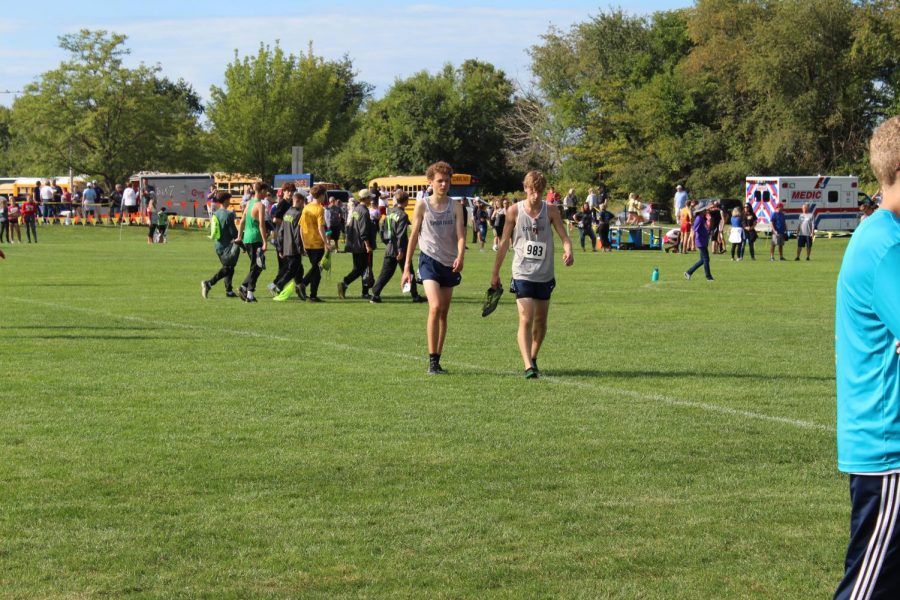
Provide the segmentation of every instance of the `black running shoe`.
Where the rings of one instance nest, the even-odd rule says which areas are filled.
[[[211,285],[205,280],[201,282],[201,294],[204,299],[208,299],[208,294],[211,288]]]
[[[482,317],[485,317],[492,313],[496,308],[503,293],[502,287],[493,288],[492,287],[487,290],[482,307]]]
[[[249,302],[246,288],[242,286],[241,285],[238,289],[238,295],[240,296],[241,300],[245,302]]]
[[[530,368],[525,370],[525,375],[524,375],[526,379],[535,379],[539,377],[539,374],[536,368]]]
[[[296,294],[302,302],[307,300],[307,296],[305,288],[305,285],[301,283],[295,287]]]
[[[317,297],[309,297],[306,302],[313,303],[322,303],[323,301],[321,298]]]
[[[380,298],[381,297],[376,295],[371,297],[369,300],[370,303],[377,304],[382,303],[382,299]]]
[[[426,303],[428,299],[422,296],[414,296],[411,301],[414,303]]]
[[[427,373],[429,375],[443,375],[449,373],[441,367],[439,363],[433,363],[429,365]]]
[[[228,290],[227,292],[226,290],[225,296],[229,298],[234,298],[239,296],[233,291],[231,290]]]

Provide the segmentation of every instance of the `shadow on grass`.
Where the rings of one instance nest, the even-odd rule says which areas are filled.
[[[546,375],[551,376],[561,376],[634,379],[643,378],[655,379],[688,378],[694,377],[699,378],[730,379],[751,379],[755,381],[763,379],[794,381],[812,381],[829,382],[835,379],[829,376],[817,376],[786,373],[720,373],[705,371],[666,371],[632,370],[575,369],[568,368],[547,370]]]
[[[123,341],[146,340],[157,340],[168,339],[163,335],[152,336],[148,335],[94,335],[88,334],[84,335],[72,334],[56,334],[54,335],[36,335],[22,336],[30,340],[34,339],[53,340],[73,340],[77,341],[94,340],[119,340]]]

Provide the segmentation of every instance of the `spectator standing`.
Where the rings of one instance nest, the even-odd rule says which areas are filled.
[[[682,209],[686,207],[688,203],[688,193],[680,184],[676,186],[676,192],[674,196],[674,212],[673,214],[677,216],[681,214]]]
[[[692,225],[693,213],[693,208],[696,204],[696,200],[689,200],[687,205],[682,208],[678,216],[680,229],[681,252],[684,253],[694,250]]]
[[[801,249],[806,248],[806,260],[809,261],[813,241],[815,224],[814,219],[814,215],[809,212],[810,207],[808,203],[804,203],[801,208],[801,213],[799,216],[796,232],[797,238],[797,252],[795,261],[800,261]]]
[[[607,252],[611,252],[611,244],[609,235],[611,223],[615,216],[611,211],[607,210],[607,205],[605,201],[598,206],[597,225],[597,233],[599,237],[602,251]]]
[[[900,116],[883,122],[874,132],[869,147],[870,164],[883,190],[882,207],[856,229],[845,250],[836,287],[835,336],[835,360],[837,400],[837,467],[849,476],[851,510],[849,541],[844,562],[844,575],[834,594],[835,600],[871,598],[888,599],[900,598],[900,527],[896,526],[900,504],[900,362],[895,345],[900,336],[900,277],[896,277],[900,269]]]
[[[53,204],[51,210],[54,215],[59,215],[63,208],[63,197],[64,197],[62,188],[58,185],[56,180],[51,180],[51,186],[53,195],[52,200]]]
[[[740,261],[743,257],[743,253],[744,231],[742,225],[742,212],[740,207],[736,207],[732,210],[732,214],[730,222],[729,241],[731,244],[731,257],[732,261]]]
[[[700,257],[697,262],[684,273],[684,278],[690,280],[694,272],[702,266],[707,280],[714,281],[710,268],[710,258],[708,249],[709,239],[709,233],[707,221],[708,206],[698,206],[694,215],[692,227],[696,249],[700,252]]]
[[[122,196],[122,210],[124,215],[127,215],[129,226],[131,223],[131,217],[138,212],[139,209],[138,182],[132,182],[123,189]]]
[[[488,214],[483,203],[479,200],[476,200],[474,208],[474,224],[478,234],[478,240],[480,247],[480,251],[484,253],[486,239],[488,228]]]
[[[744,246],[741,253],[742,258],[746,251],[749,248],[751,260],[755,260],[755,254],[754,245],[758,235],[756,230],[757,218],[750,203],[746,203],[744,207],[742,217],[742,228],[744,232]]]
[[[586,201],[592,211],[596,211],[599,204],[598,197],[593,186],[588,191]]]
[[[113,218],[117,218],[117,223],[121,223],[121,216],[123,192],[124,188],[121,184],[115,184],[114,191],[110,194],[109,201],[109,210],[108,215],[111,222]]]
[[[783,255],[783,249],[786,239],[787,234],[786,225],[786,218],[783,212],[783,206],[781,202],[778,202],[775,207],[775,211],[772,216],[770,221],[772,232],[770,246],[770,261],[775,261],[775,248],[778,247],[779,259],[782,261],[786,260]]]
[[[495,199],[490,217],[494,232],[494,238],[492,246],[493,251],[497,251],[500,238],[502,237],[503,228],[505,224],[506,214],[506,210],[508,206],[508,201],[506,197],[501,198],[503,199]]]
[[[337,249],[342,234],[345,228],[345,224],[344,209],[340,200],[334,197],[330,197],[328,203],[327,209],[325,211],[325,219],[326,235],[333,241],[333,246]]]
[[[9,218],[8,199],[5,197],[0,197],[0,243],[3,242],[4,237],[6,237],[8,243],[12,244],[11,233],[9,227]]]
[[[585,241],[586,235],[591,241],[592,252],[596,252],[596,236],[593,229],[594,215],[589,204],[585,202],[580,213],[576,217],[578,222],[580,237],[580,244],[583,251],[585,251]]]
[[[20,210],[15,196],[10,196],[8,207],[8,225],[9,229],[8,236],[8,240],[13,244],[13,235],[15,233],[16,241],[21,244],[21,232],[19,223],[20,215]]]
[[[49,180],[47,180],[40,188],[41,214],[46,225],[54,215],[54,209],[52,204],[53,200],[54,192]]]
[[[85,219],[89,215],[93,216],[95,213],[95,207],[98,199],[96,191],[92,183],[89,182],[82,196],[82,212]]]
[[[37,230],[36,226],[38,206],[33,197],[29,196],[23,204],[21,209],[23,220],[25,225],[27,238],[29,243],[32,243],[32,234],[34,239],[34,243],[37,243]]]
[[[713,254],[720,254],[725,252],[723,235],[722,231],[725,221],[724,213],[721,207],[719,200],[714,200],[709,211],[709,236]]]
[[[567,192],[566,196],[563,199],[563,204],[565,212],[565,218],[567,222],[567,232],[571,231],[571,225],[577,211],[577,200],[574,188],[570,188]]]

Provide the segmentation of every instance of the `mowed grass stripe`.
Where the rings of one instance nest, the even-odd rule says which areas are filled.
[[[383,306],[335,301],[332,288],[350,261],[339,254],[322,305],[225,302],[220,286],[206,303],[199,296],[199,280],[213,272],[216,261],[203,234],[173,231],[168,246],[147,247],[137,227],[118,231],[43,227],[41,245],[3,247],[11,258],[0,266],[0,296],[19,298],[0,330],[0,361],[16,369],[0,393],[0,591],[4,597],[396,597],[803,598],[829,595],[840,575],[848,519],[846,481],[834,469],[834,439],[829,431],[667,403],[653,396],[817,424],[833,422],[833,284],[844,241],[817,243],[811,264],[713,261],[717,283],[672,281],[692,260],[653,253],[577,254],[575,268],[558,270],[550,330],[540,366],[551,376],[535,383],[523,380],[515,343],[514,305],[508,296],[488,320],[477,316],[494,255],[470,252],[452,312],[446,354],[453,376],[429,379],[424,373],[424,312],[390,289]],[[664,287],[644,288],[655,265],[662,270]]]

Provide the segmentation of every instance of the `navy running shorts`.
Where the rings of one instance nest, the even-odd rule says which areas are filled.
[[[548,282],[534,282],[522,279],[513,279],[511,289],[516,295],[516,299],[522,299],[529,298],[537,300],[549,300],[556,285],[555,278]]]
[[[419,258],[419,277],[422,281],[431,280],[435,281],[442,287],[457,287],[461,282],[461,273],[453,272],[451,267],[442,264],[424,253],[420,253]]]

